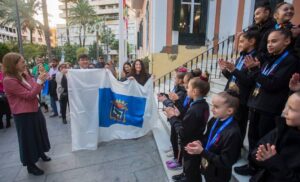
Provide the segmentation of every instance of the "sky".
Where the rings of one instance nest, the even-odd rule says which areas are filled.
[[[56,24],[65,24],[65,20],[59,17],[59,14],[62,13],[58,6],[63,4],[57,0],[47,0],[47,6],[49,17],[48,15],[49,25],[51,27],[56,27]],[[43,18],[42,11],[41,11],[37,18],[42,24],[43,22]]]

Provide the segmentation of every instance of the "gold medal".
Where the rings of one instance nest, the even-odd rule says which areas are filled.
[[[260,92],[260,88],[255,88],[253,92],[253,96],[256,97]]]
[[[209,164],[207,160],[204,158],[202,158],[201,161],[201,165],[203,169],[206,169],[207,168]]]
[[[237,86],[235,82],[231,81],[229,84],[229,88],[236,88]]]

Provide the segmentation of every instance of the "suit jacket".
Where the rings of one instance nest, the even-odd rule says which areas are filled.
[[[25,113],[36,112],[38,111],[38,100],[37,95],[41,92],[42,88],[42,85],[37,84],[31,77],[27,76],[25,76],[25,80],[29,83],[30,87],[21,81],[16,78],[8,76],[4,78],[3,85],[4,85],[7,97],[12,113],[15,114]]]

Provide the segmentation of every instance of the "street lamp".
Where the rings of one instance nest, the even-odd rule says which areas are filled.
[[[65,38],[63,38],[63,34],[60,34],[60,38],[61,36],[60,41],[62,50],[61,51],[61,59],[60,63],[64,63],[65,59],[65,53],[63,44],[63,40],[65,40]]]
[[[21,55],[24,55],[23,47],[22,42],[21,27],[20,22],[19,11],[18,4],[18,0],[15,0],[16,13],[17,21],[16,19],[17,26],[18,42],[19,51]]]

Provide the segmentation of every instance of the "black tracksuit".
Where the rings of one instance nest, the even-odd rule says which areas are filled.
[[[61,85],[63,89],[63,93],[61,95],[59,101],[60,99],[60,103],[62,118],[65,119],[66,119],[66,114],[68,102],[68,88],[67,79],[66,75],[64,75],[62,76]]]
[[[252,177],[251,182],[299,182],[300,180],[300,130],[294,127],[287,126],[284,118],[278,118],[277,123],[277,127],[266,135],[259,141],[255,151],[253,151],[252,155],[252,159],[255,160],[258,165],[263,168],[259,173]],[[256,161],[256,157],[257,147],[262,144],[266,144],[269,143],[276,146],[277,154],[271,158],[265,161],[261,162]]]
[[[249,142],[249,150],[251,154],[256,144],[264,135],[270,131],[275,128],[275,124],[274,120],[276,116],[280,116],[288,97],[289,93],[289,81],[293,73],[297,72],[298,61],[291,53],[267,76],[263,75],[260,70],[253,72],[252,77],[253,84],[255,84],[254,82],[261,84],[260,93],[256,96],[250,95],[248,102],[248,106],[250,110],[249,115],[249,130],[248,134]],[[274,62],[280,57],[281,57],[283,53],[275,56],[269,56],[269,58],[262,67],[263,70],[266,66],[271,67]],[[251,166],[251,159],[250,163]]]
[[[274,29],[276,23],[274,19],[273,18],[269,18],[268,20],[261,24],[255,24],[248,28],[248,30],[255,30],[259,32],[259,38],[260,38],[258,46],[258,51],[257,56],[260,61],[263,61],[265,56],[268,54],[267,46],[267,42],[268,36],[270,32],[270,31]]]
[[[247,106],[247,103],[251,89],[253,85],[248,80],[248,70],[244,65],[241,70],[236,69],[231,73],[226,70],[221,72],[228,80],[227,84],[226,85],[225,90],[229,88],[229,85],[234,75],[236,77],[236,81],[235,82],[239,88],[239,95],[240,103],[239,108],[235,116],[238,123],[241,131],[242,139],[244,139],[246,132],[248,117],[248,112],[249,110]],[[240,56],[244,56],[250,55],[250,53],[241,52]],[[256,57],[256,51],[251,54],[252,57]],[[243,61],[238,58],[236,64],[236,65],[241,61]]]
[[[263,63],[264,59],[265,60],[267,56],[268,58],[268,54],[267,47],[268,37],[271,32],[271,31],[275,29],[276,21],[273,25],[273,28],[271,22],[269,23],[270,27],[267,31],[266,30],[261,39],[259,46],[258,51],[259,52],[257,56],[259,60]],[[299,58],[300,58],[300,40],[299,35],[298,37],[294,37],[292,38],[292,42],[289,47],[293,54]],[[283,25],[280,29],[284,28],[285,29],[291,30],[294,26],[291,22],[288,22],[284,24]]]
[[[180,105],[183,105],[184,100],[186,96],[186,91],[184,87],[178,85],[174,87],[173,92],[177,94],[179,98],[175,103],[169,99],[168,99],[163,102],[164,106],[169,107],[173,107],[174,105],[179,109],[180,113],[179,119],[183,119],[185,112],[185,111],[181,109],[184,108]],[[178,139],[178,135],[175,130],[175,129],[171,124],[171,134],[170,139],[173,151],[174,157],[175,159],[179,158],[178,162],[181,164],[181,157],[178,156],[179,152],[179,149],[178,144],[179,146]]]
[[[196,140],[203,141],[203,137],[207,121],[209,117],[209,107],[205,99],[201,99],[203,100],[198,100],[192,103],[187,111],[184,116],[183,121],[177,117],[173,117],[169,120],[172,127],[174,127],[176,131],[179,135],[182,141],[182,146],[186,146],[187,144]],[[185,151],[183,151],[184,168],[184,172],[187,178],[187,182],[193,182],[197,181],[200,182],[202,181],[199,167],[201,159],[200,155],[190,155]]]
[[[232,166],[238,159],[240,155],[240,149],[242,145],[242,141],[240,132],[238,124],[234,118],[233,120],[220,134],[216,141],[209,150],[205,150],[201,153],[201,157],[205,158],[208,162],[207,168],[205,169],[201,167],[202,174],[205,176],[206,182],[226,182],[230,181],[231,177],[232,170]],[[207,131],[205,135],[206,142],[203,142],[205,148],[210,131],[216,120],[214,117],[208,123],[207,127]],[[220,120],[217,125],[212,134],[212,138],[216,132],[220,127],[223,124]]]

